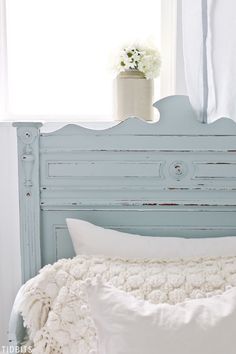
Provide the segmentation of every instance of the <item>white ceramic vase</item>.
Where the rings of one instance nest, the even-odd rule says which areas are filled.
[[[114,81],[114,113],[115,119],[121,121],[131,116],[139,117],[145,120],[149,121],[153,120],[153,110],[152,103],[153,105],[154,87],[154,83],[152,79],[147,80],[141,72],[137,70],[127,70],[127,71],[120,73]]]

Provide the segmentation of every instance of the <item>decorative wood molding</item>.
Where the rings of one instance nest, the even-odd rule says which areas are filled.
[[[18,152],[19,189],[20,197],[20,223],[21,245],[22,280],[23,283],[35,275],[41,267],[40,227],[40,212],[39,189],[39,128],[41,127],[41,123],[14,123],[13,126],[17,128]]]
[[[185,178],[188,173],[188,168],[187,164],[183,161],[174,161],[170,166],[169,168],[170,176],[173,178],[178,181],[184,178]]]

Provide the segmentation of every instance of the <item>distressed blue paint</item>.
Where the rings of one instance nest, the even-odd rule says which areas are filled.
[[[52,133],[39,133],[40,123],[17,123],[18,132],[19,174],[21,210],[21,232],[23,263],[23,281],[36,274],[41,265],[53,262],[62,256],[73,256],[72,247],[65,224],[65,217],[82,217],[100,225],[148,235],[195,237],[230,235],[236,233],[236,226],[234,220],[234,213],[236,209],[236,165],[235,161],[236,147],[236,124],[228,119],[222,119],[211,124],[202,124],[197,119],[186,96],[174,96],[165,98],[153,105],[160,110],[160,121],[156,123],[147,123],[136,118],[131,118],[112,128],[104,130],[93,130],[74,125],[68,125]]]
[[[17,127],[18,147],[18,166],[19,180],[20,222],[21,250],[22,280],[23,283],[37,273],[41,266],[40,226],[40,214],[39,169],[39,130],[42,125],[41,123],[15,123],[14,126]]]
[[[236,124],[228,119],[221,119],[211,124],[203,124],[198,121],[190,105],[188,97],[183,96],[174,96],[163,99],[154,105],[160,112],[160,121],[156,123],[147,123],[136,118],[130,118],[114,127],[103,131],[86,129],[76,125],[68,125],[56,132],[39,134],[40,125],[33,123],[16,123],[18,131],[19,177],[21,211],[21,244],[23,281],[35,275],[42,265],[55,262],[58,258],[74,256],[74,252],[65,222],[66,217],[81,218],[105,227],[143,235],[192,237],[223,236],[236,235]],[[27,131],[32,132],[27,138]]]

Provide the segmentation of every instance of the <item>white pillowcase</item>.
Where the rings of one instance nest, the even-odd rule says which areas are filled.
[[[103,285],[100,281],[93,285],[88,285],[88,298],[93,318],[97,327],[99,339],[99,354],[190,354],[236,354],[236,288],[232,288],[221,295],[217,295],[210,298],[191,300],[175,305],[163,304],[154,305],[146,301],[136,299],[131,295],[108,285]]]
[[[206,257],[231,256],[236,255],[236,237],[204,238],[198,239],[194,238],[190,239],[175,237],[161,237],[143,236],[125,233],[103,228],[82,220],[76,219],[66,219],[76,255],[82,254],[89,255],[102,255],[110,257],[137,258],[156,258],[165,259],[199,257]]]

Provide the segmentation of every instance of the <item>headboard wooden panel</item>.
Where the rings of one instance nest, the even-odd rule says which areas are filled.
[[[23,281],[35,275],[41,266],[53,262],[59,258],[73,256],[73,250],[65,222],[66,217],[82,218],[102,226],[144,235],[177,236],[186,237],[227,236],[236,234],[236,123],[226,118],[209,125],[198,122],[186,96],[172,96],[157,102],[154,106],[160,110],[160,122],[150,124],[136,118],[131,118],[112,128],[103,131],[86,129],[76,125],[68,125],[61,129],[52,133],[40,133],[40,123],[16,123],[18,138],[22,265]]]

